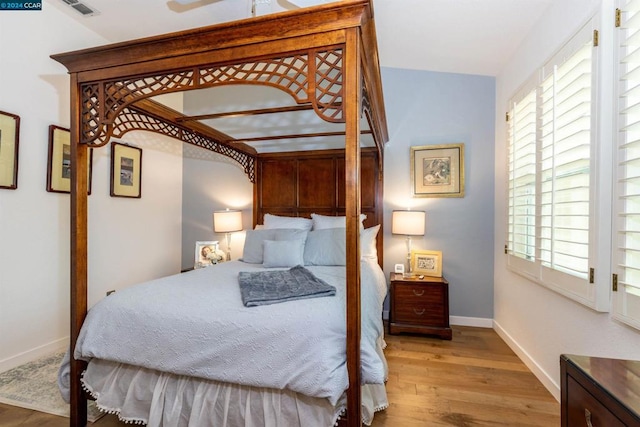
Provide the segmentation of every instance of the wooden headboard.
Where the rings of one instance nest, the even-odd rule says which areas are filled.
[[[313,213],[337,216],[345,215],[345,171],[344,150],[324,150],[318,151],[260,154],[257,160],[257,178],[254,187],[254,202],[253,225],[262,224],[265,213],[277,215],[299,217],[309,217]],[[364,225],[368,227],[380,224],[381,228],[378,234],[377,243],[378,257],[381,266],[382,262],[383,183],[376,149],[362,148],[361,153],[361,212],[367,215]]]

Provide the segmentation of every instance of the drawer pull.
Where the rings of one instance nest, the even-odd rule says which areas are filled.
[[[420,292],[417,292],[416,289],[412,289],[415,296],[420,296],[424,295],[425,291],[424,289],[421,289]]]
[[[591,414],[589,410],[585,408],[584,413],[585,411],[585,418],[587,426],[588,427],[593,427],[593,425],[591,421]]]
[[[414,308],[413,309],[414,313],[419,316],[423,315],[424,314],[426,309],[423,308],[422,310],[418,310]]]

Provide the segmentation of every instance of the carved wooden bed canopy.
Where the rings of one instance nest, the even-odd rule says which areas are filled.
[[[381,83],[372,0],[345,0],[325,5],[72,52],[52,55],[53,59],[67,66],[71,80],[71,114],[70,119],[72,168],[71,187],[71,344],[73,349],[87,311],[87,159],[89,148],[102,146],[132,130],[152,131],[228,156],[240,164],[251,181],[255,182],[258,151],[245,140],[235,138],[200,122],[198,117],[188,117],[150,98],[162,94],[237,84],[267,85],[289,93],[299,108],[312,109],[324,121],[343,124],[345,160],[345,181],[347,232],[347,361],[350,385],[348,391],[348,424],[360,426],[360,257],[359,238],[361,133],[370,133],[379,152],[378,159],[381,165],[383,148],[388,138]],[[85,364],[72,359],[71,374],[72,426],[86,423],[86,401],[79,379]],[[364,115],[369,128],[363,132],[361,119]],[[281,108],[284,113],[294,108]]]

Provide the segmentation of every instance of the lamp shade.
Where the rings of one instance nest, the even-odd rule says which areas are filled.
[[[213,214],[214,232],[219,233],[237,232],[242,230],[242,212],[237,210],[225,210],[223,211],[215,211]]]
[[[392,234],[397,234],[409,236],[421,236],[425,234],[425,225],[426,215],[424,211],[416,211],[394,210],[392,213]]]

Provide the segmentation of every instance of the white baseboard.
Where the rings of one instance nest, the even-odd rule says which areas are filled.
[[[39,358],[60,350],[66,349],[69,345],[69,337],[65,337],[24,352],[2,360],[0,360],[0,372],[4,372],[26,363],[36,360]]]
[[[450,324],[458,326],[467,326],[487,328],[493,328],[493,319],[485,318],[466,317],[460,316],[450,316]]]
[[[539,365],[535,361],[499,324],[494,319],[493,323],[494,327],[493,327],[496,332],[516,354],[523,362],[541,382],[554,397],[558,401],[560,401],[560,385]]]
[[[493,319],[487,318],[464,317],[462,316],[450,316],[450,324],[460,326],[467,326],[487,328],[493,328]],[[385,321],[389,319],[389,310],[383,310],[382,316]]]

